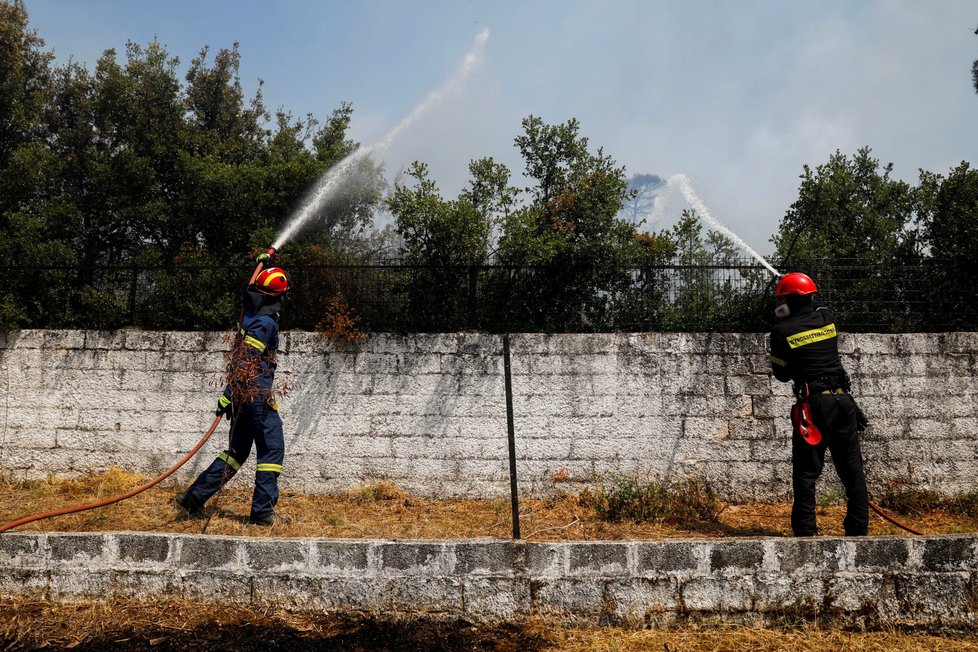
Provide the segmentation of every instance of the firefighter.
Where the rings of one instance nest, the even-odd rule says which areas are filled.
[[[775,313],[779,320],[770,334],[770,360],[774,377],[783,382],[792,381],[796,402],[792,409],[792,470],[793,504],[791,515],[791,525],[794,536],[813,536],[817,534],[815,507],[815,484],[823,468],[826,448],[830,451],[835,468],[846,492],[847,510],[843,523],[845,535],[866,535],[868,531],[868,496],[858,433],[868,425],[852,396],[849,378],[842,364],[838,350],[838,335],[833,314],[826,308],[813,306],[813,296],[817,289],[812,279],[803,273],[793,272],[782,277],[777,285]]]
[[[286,275],[281,268],[269,267],[259,273],[253,285],[246,289],[242,317],[228,364],[228,382],[218,402],[215,414],[230,417],[230,444],[177,500],[178,504],[192,516],[202,517],[204,503],[237,473],[248,457],[254,444],[257,451],[256,475],[249,524],[271,526],[277,519],[274,509],[278,499],[278,478],[281,473],[284,456],[283,427],[272,388],[276,366],[275,356],[278,346],[278,323],[284,295],[290,285]]]

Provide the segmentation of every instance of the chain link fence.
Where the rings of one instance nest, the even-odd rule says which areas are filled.
[[[282,317],[283,328],[312,330],[340,314],[364,332],[450,332],[454,331],[517,332],[706,331],[765,332],[773,324],[774,277],[751,259],[716,265],[661,265],[640,267],[463,265],[431,267],[393,261],[288,267],[292,287]],[[44,328],[224,330],[237,315],[240,289],[251,270],[246,267],[111,267],[81,268],[28,266],[7,271],[5,278],[28,278],[31,283],[0,289],[0,319],[5,328]],[[814,277],[820,290],[816,300],[834,309],[841,327],[853,332],[978,331],[978,314],[968,280],[974,278],[975,263],[928,260],[914,265],[884,265],[853,261],[808,264],[799,268]]]

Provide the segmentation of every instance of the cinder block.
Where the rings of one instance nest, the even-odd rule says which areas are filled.
[[[500,619],[505,620],[528,617],[531,612],[530,583],[525,579],[469,576],[463,580],[463,598],[465,613],[481,619]]]
[[[742,574],[746,572],[756,572],[761,568],[764,558],[764,549],[761,541],[719,541],[713,544],[710,556],[710,569],[712,573],[729,574]]]
[[[76,569],[61,568],[49,570],[46,596],[49,600],[71,600],[81,598],[102,598],[113,595],[117,572],[101,567],[94,567],[78,573]]]
[[[861,572],[878,571],[889,571],[902,569],[907,566],[909,555],[909,545],[911,540],[905,537],[889,537],[885,538],[874,538],[859,541],[855,548],[855,565]]]
[[[114,536],[117,549],[117,555],[119,562],[127,566],[135,565],[140,566],[144,565],[157,566],[170,561],[171,537],[165,535],[121,533]]]
[[[612,618],[612,623],[621,624],[644,623],[654,614],[677,611],[679,607],[679,594],[678,583],[675,578],[647,579],[643,577],[608,581],[606,585],[606,603],[605,608]]]
[[[636,544],[637,568],[638,575],[645,577],[660,577],[667,574],[682,573],[687,574],[701,572],[704,568],[701,562],[701,557],[704,552],[709,550],[709,544],[686,541],[659,541],[655,542],[640,542]]]
[[[164,345],[167,350],[189,352],[203,352],[207,350],[208,334],[204,332],[172,331],[165,334]]]
[[[248,604],[252,601],[253,587],[253,581],[250,575],[231,572],[208,570],[184,570],[174,577],[174,591],[179,592],[180,597],[194,601],[203,601],[208,602],[215,601],[240,605]]]
[[[764,613],[774,613],[809,618],[817,616],[825,597],[825,583],[821,577],[808,575],[798,576],[788,576],[766,573],[754,578],[754,595],[753,610]]]
[[[561,577],[565,575],[567,549],[565,545],[542,543],[526,543],[524,548],[526,557],[526,571],[530,577],[538,578]]]
[[[826,608],[831,613],[851,614],[862,613],[876,614],[895,613],[899,608],[894,603],[892,586],[880,575],[859,573],[852,575],[838,575],[826,579]]]
[[[299,539],[275,539],[269,540],[243,542],[242,546],[245,565],[257,574],[270,573],[295,573],[307,570],[309,565],[310,545],[307,541]]]
[[[62,562],[68,565],[78,565],[87,566],[95,562],[102,562],[107,561],[104,537],[99,534],[72,534],[50,533],[46,539],[48,558],[53,562]]]
[[[48,590],[51,573],[47,568],[3,568],[0,574],[0,595],[13,595],[37,593]]]
[[[774,556],[779,560],[779,566],[782,573],[796,573],[820,576],[838,572],[844,565],[844,557],[843,540],[835,538],[789,538],[789,539],[773,539]]]
[[[240,551],[241,542],[237,539],[221,537],[187,536],[181,536],[176,541],[179,551],[178,562],[181,568],[194,569],[211,569],[242,568],[242,562]]]
[[[111,572],[111,585],[107,588],[109,592],[90,596],[96,599],[103,599],[111,595],[118,596],[128,599],[151,601],[181,596],[181,589],[176,574],[168,571],[161,571],[157,569],[136,569],[128,568],[124,570],[116,570]]]
[[[320,540],[313,542],[315,565],[310,568],[311,572],[327,575],[361,574],[368,569],[368,552],[372,544],[366,541],[349,542],[345,541]]]
[[[454,543],[455,561],[454,573],[469,576],[497,576],[512,577],[516,569],[517,555],[515,544],[508,541],[493,542],[489,541],[472,543],[466,542]]]
[[[45,330],[43,333],[42,348],[62,351],[67,350],[75,350],[85,348],[85,332],[76,330]]]
[[[127,350],[136,351],[162,351],[164,342],[164,333],[152,331],[125,331],[123,348]]]
[[[85,331],[85,349],[119,350],[124,347],[125,339],[125,331]]]
[[[539,579],[535,578],[531,583],[531,595],[533,612],[542,616],[562,618],[581,624],[598,624],[605,604],[605,580]]]
[[[975,553],[975,538],[970,535],[959,536],[929,537],[923,540],[924,548],[922,558],[923,565],[926,570],[940,572],[973,570],[978,570],[978,560]]]
[[[419,576],[415,577],[401,577],[390,582],[390,592],[393,610],[414,613],[438,613],[461,614],[464,610],[462,581],[457,578],[430,576]]]
[[[578,544],[568,544],[568,571],[570,576],[585,577],[613,577],[625,575],[629,572],[627,557],[628,545],[621,543],[591,542]]]
[[[380,545],[381,563],[381,571],[386,575],[402,576],[407,575],[449,575],[454,567],[454,560],[450,558],[448,546],[441,543],[429,543],[399,542]]]
[[[897,573],[892,578],[895,585],[895,601],[899,606],[899,612],[890,616],[891,619],[914,625],[950,622],[974,622],[976,618],[972,604],[968,598],[971,574],[946,572],[938,573],[910,573]]]
[[[751,374],[749,375],[727,375],[725,378],[725,390],[727,395],[759,395],[766,396],[771,394],[771,385],[773,381],[770,375]]]
[[[4,572],[11,568],[43,567],[43,561],[44,535],[29,533],[8,532],[0,536],[0,565],[4,568]]]
[[[753,578],[740,576],[742,577],[696,577],[680,581],[680,592],[683,606],[686,611],[693,612],[717,612],[722,613],[747,611],[751,608],[753,600]]]

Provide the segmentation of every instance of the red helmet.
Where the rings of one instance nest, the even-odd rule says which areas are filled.
[[[810,277],[803,273],[797,272],[792,272],[783,276],[776,287],[775,296],[780,297],[792,295],[806,296],[817,292],[817,288],[814,282]]]
[[[265,294],[276,296],[280,295],[287,291],[289,287],[289,282],[285,273],[281,268],[273,267],[269,267],[260,272],[255,281],[254,285],[257,290]]]

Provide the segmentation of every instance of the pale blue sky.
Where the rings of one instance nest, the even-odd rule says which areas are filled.
[[[868,145],[883,163],[894,162],[894,175],[915,183],[919,168],[944,173],[962,160],[978,163],[978,98],[971,85],[970,65],[978,56],[978,4],[971,0],[906,0],[795,2],[780,0],[701,1],[551,0],[530,1],[422,0],[293,1],[219,0],[25,0],[33,26],[63,63],[69,56],[91,67],[106,47],[122,52],[128,39],[144,45],[155,37],[186,65],[205,43],[216,49],[240,42],[242,82],[251,93],[261,77],[267,106],[324,118],[344,100],[354,103],[352,135],[366,145],[382,137],[455,70],[482,28],[490,32],[483,59],[461,89],[401,134],[387,152],[386,165],[392,175],[415,159],[427,161],[445,193],[454,195],[466,181],[468,160],[491,154],[519,174],[523,167],[512,143],[524,115],[535,114],[554,124],[576,116],[588,138],[632,173],[687,174],[710,213],[764,253],[781,217],[796,197],[802,164],[819,165],[837,148],[848,154]],[[659,229],[674,221],[686,204],[678,197],[665,197]]]

